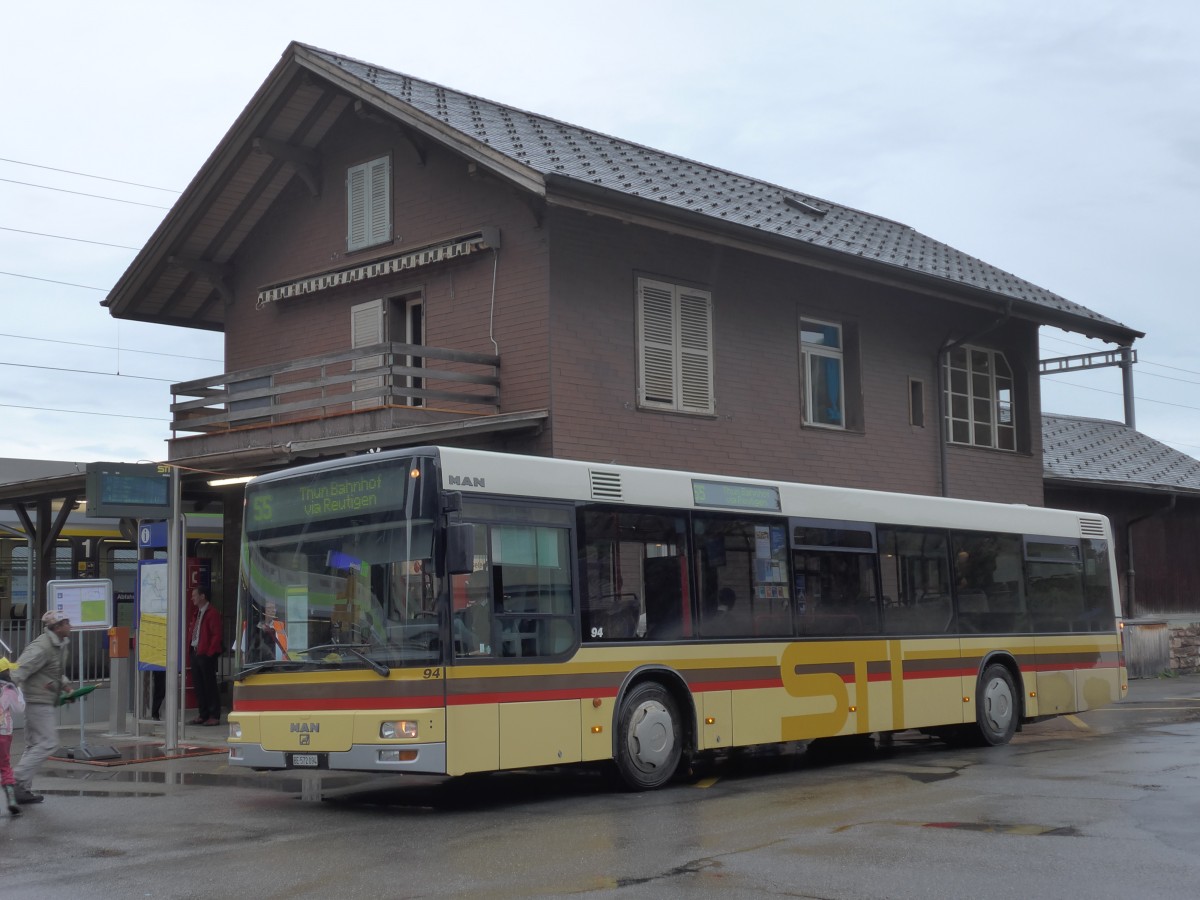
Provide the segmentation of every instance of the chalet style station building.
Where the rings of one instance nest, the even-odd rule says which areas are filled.
[[[294,42],[103,303],[115,317],[224,332],[226,372],[172,387],[170,460],[190,470],[244,476],[308,461],[387,448],[438,443],[560,457],[1039,505],[1043,504],[1042,414],[1039,389],[1038,327],[1047,325],[1097,338],[1125,353],[1141,333],[889,219]]]

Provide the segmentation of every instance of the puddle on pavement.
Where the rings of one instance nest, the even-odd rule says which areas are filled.
[[[1032,824],[1016,824],[968,822],[925,822],[922,827],[932,828],[973,831],[991,833],[1013,834],[1035,836],[1080,836],[1081,832],[1073,826],[1048,826]]]
[[[43,770],[46,775],[75,781],[127,785],[139,784],[254,788],[285,793],[312,794],[311,779],[300,777],[260,776],[250,773],[148,771],[124,768],[95,770],[65,769],[51,768]],[[124,790],[105,791],[90,787],[79,791],[63,790],[47,790],[38,792],[55,795],[80,796],[161,796],[161,793],[141,794]],[[322,791],[346,788],[369,781],[369,777],[351,776],[321,776],[320,787]]]

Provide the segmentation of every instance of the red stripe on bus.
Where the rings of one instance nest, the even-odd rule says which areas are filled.
[[[904,680],[916,680],[936,678],[965,677],[963,676],[972,677],[976,674],[976,670],[972,668],[951,669],[931,670],[919,670],[904,673]]]

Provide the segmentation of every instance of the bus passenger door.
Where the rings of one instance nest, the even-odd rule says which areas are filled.
[[[499,769],[499,708],[494,688],[490,688],[487,676],[493,671],[481,663],[492,656],[494,643],[490,567],[486,562],[487,528],[476,524],[475,546],[479,568],[470,573],[451,575],[451,637],[445,681],[447,774],[454,775]]]

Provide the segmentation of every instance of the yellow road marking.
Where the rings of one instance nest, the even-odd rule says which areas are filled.
[[[1077,715],[1069,714],[1064,716],[1065,719],[1073,724],[1081,730],[1091,730],[1089,726],[1076,716]]]
[[[708,788],[716,784],[719,779],[716,777],[711,777],[709,778],[701,779],[694,784],[694,787],[701,788]]]

